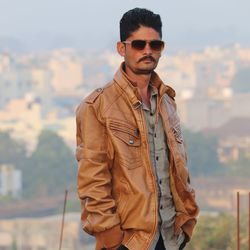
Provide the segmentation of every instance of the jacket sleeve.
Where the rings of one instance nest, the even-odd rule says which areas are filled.
[[[77,184],[78,194],[81,202],[82,212],[81,217],[83,228],[86,232],[95,236],[97,245],[101,248],[110,248],[119,245],[123,238],[123,232],[120,228],[120,219],[115,210],[115,202],[112,196],[112,191],[110,165],[110,161],[108,155],[108,150],[109,146],[105,125],[101,123],[97,116],[93,105],[86,103],[82,103],[78,108],[76,112],[77,140],[76,158],[78,162],[78,169]]]

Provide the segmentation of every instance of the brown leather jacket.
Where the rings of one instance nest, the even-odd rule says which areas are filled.
[[[113,80],[103,88],[99,88],[87,97],[78,107],[76,116],[77,126],[77,144],[76,157],[78,161],[78,192],[82,207],[82,221],[84,230],[96,237],[96,249],[116,247],[122,242],[129,250],[139,250],[149,249],[157,228],[158,217],[158,198],[156,182],[151,166],[147,131],[140,100],[137,90],[128,79],[121,66]],[[162,118],[170,154],[170,185],[176,209],[175,232],[177,235],[183,230],[190,240],[199,210],[195,201],[194,190],[190,187],[188,171],[186,167],[186,156],[180,126],[180,122],[176,112],[176,105],[174,101],[175,91],[168,86],[164,85],[156,73],[153,73],[151,81],[158,89],[159,93],[158,111]]]

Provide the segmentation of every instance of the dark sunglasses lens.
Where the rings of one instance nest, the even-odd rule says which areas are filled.
[[[140,40],[133,40],[131,44],[133,48],[139,50],[143,50],[144,49],[146,45],[146,41]]]
[[[154,50],[161,51],[164,47],[164,42],[159,40],[160,41],[156,40],[158,41],[151,41],[150,44],[151,49]]]

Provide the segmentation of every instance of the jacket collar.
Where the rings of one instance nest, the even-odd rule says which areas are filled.
[[[114,77],[114,80],[127,95],[130,100],[132,104],[135,108],[140,106],[141,104],[141,99],[137,89],[137,84],[136,82],[131,80],[124,70],[124,61],[120,66]],[[163,96],[166,92],[170,97],[174,98],[175,96],[175,91],[171,87],[164,84],[158,75],[154,70],[151,77],[151,84],[158,89],[159,97]]]

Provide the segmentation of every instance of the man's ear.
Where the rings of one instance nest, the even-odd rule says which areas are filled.
[[[123,58],[125,56],[125,52],[126,48],[125,49],[125,44],[121,42],[117,42],[117,51]]]

